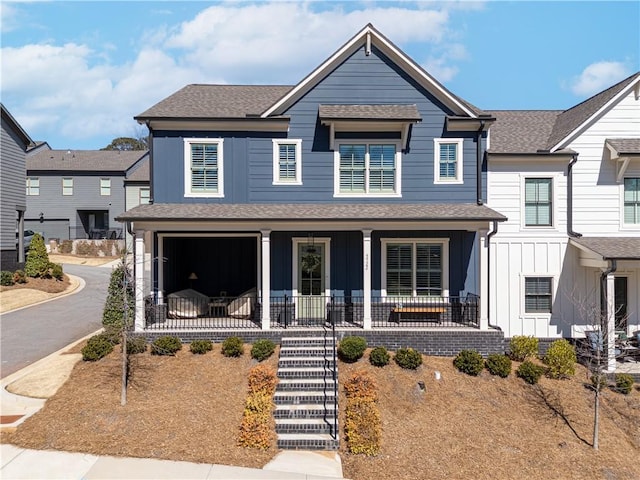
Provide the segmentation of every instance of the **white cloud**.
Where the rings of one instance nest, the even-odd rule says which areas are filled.
[[[570,89],[574,94],[582,96],[589,96],[597,93],[620,81],[632,73],[625,64],[621,62],[609,61],[600,61],[592,64],[586,67],[580,75],[574,78],[570,85]]]
[[[17,24],[16,16],[20,13],[12,5],[4,1],[0,7],[0,30],[3,34],[11,31],[15,29]]]

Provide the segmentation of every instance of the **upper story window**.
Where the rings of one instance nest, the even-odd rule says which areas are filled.
[[[552,178],[525,178],[524,192],[525,226],[552,226]]]
[[[302,179],[301,174],[302,168],[302,159],[301,150],[302,140],[278,139],[273,139],[273,184],[284,185],[302,185]]]
[[[223,184],[223,139],[187,138],[184,142],[185,188],[185,197],[224,197]]]
[[[400,169],[401,155],[398,143],[380,143],[354,142],[354,143],[339,143],[335,152],[335,196],[400,196]]]
[[[38,177],[27,177],[26,180],[26,195],[31,196],[35,196],[39,195],[40,182]]]
[[[139,191],[139,204],[141,205],[145,205],[150,203],[150,188],[145,187],[141,187]]]
[[[448,295],[448,243],[442,240],[418,239],[384,239],[383,244],[383,270],[384,288],[388,296],[426,296],[430,297]]]
[[[552,277],[525,277],[525,313],[552,313]]]
[[[100,181],[100,192],[101,196],[110,196],[111,194],[111,179],[109,178],[101,178]]]
[[[62,195],[65,196],[69,196],[73,195],[73,178],[62,178]]]
[[[629,224],[636,225],[640,224],[640,178],[624,178],[624,224]]]
[[[439,138],[434,140],[434,183],[463,183],[463,139],[445,139]]]

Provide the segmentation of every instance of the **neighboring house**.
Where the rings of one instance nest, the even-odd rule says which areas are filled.
[[[1,270],[14,270],[24,263],[24,215],[26,208],[26,203],[24,187],[25,177],[25,153],[29,145],[34,142],[4,106],[0,103],[2,130],[0,148],[0,256]]]
[[[451,93],[369,24],[295,86],[188,85],[136,117],[151,130],[151,203],[129,210],[117,219],[130,224],[136,235],[136,265],[146,252],[141,235],[152,232],[152,298],[143,299],[143,287],[136,290],[136,330],[152,332],[159,329],[240,328],[256,331],[323,325],[328,318],[339,327],[363,333],[375,342],[376,331],[387,338],[387,347],[405,341],[392,333],[398,326],[424,330],[425,334],[412,339],[426,352],[454,353],[460,348],[450,339],[458,335],[483,352],[502,350],[502,333],[490,328],[487,306],[489,233],[504,216],[486,206],[485,135],[494,118]]]
[[[491,240],[491,276],[490,316],[507,336],[532,335],[542,339],[579,338],[598,323],[601,309],[611,332],[615,330],[631,335],[640,328],[640,74],[636,74],[566,111],[495,111],[496,122],[490,132],[488,155],[488,205],[509,217]]]
[[[27,209],[25,220],[26,228],[41,232],[47,241],[51,239],[93,239],[106,238],[115,239],[124,238],[123,226],[115,221],[115,217],[126,209],[125,180],[128,172],[135,172],[137,165],[142,163],[147,156],[147,151],[108,151],[52,150],[44,143],[37,146],[29,152],[26,159],[27,169],[26,181]]]

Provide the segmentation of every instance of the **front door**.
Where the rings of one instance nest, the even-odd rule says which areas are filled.
[[[627,330],[627,319],[628,313],[627,309],[628,303],[628,277],[620,277],[616,276],[614,280],[614,290],[615,312],[615,330]]]
[[[323,322],[326,317],[326,306],[327,302],[326,291],[326,283],[327,270],[326,265],[327,253],[327,245],[322,242],[299,242],[297,246],[297,287],[298,293],[296,309],[296,317],[301,323],[316,324]]]

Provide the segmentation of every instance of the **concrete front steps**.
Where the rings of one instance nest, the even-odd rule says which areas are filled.
[[[339,443],[337,431],[337,416],[335,392],[334,371],[337,367],[334,360],[335,352],[335,345],[331,337],[317,336],[319,337],[282,337],[278,367],[279,382],[274,397],[276,406],[275,417],[278,449],[337,450]],[[337,379],[337,369],[335,375]]]

